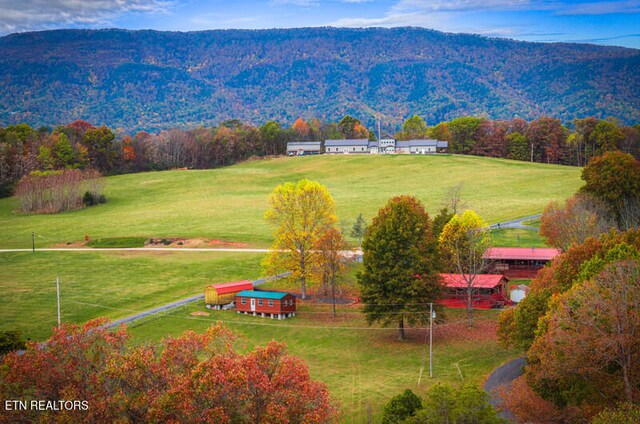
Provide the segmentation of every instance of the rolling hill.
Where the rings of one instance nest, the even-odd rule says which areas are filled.
[[[336,120],[351,113],[370,125],[377,114],[391,131],[410,115],[419,114],[430,124],[464,115],[481,115],[496,119],[509,119],[517,116],[531,120],[545,114],[566,120],[593,115],[602,118],[614,116],[626,123],[640,122],[640,50],[579,44],[531,43],[461,34],[449,34],[420,28],[364,29],[304,28],[264,30],[223,30],[179,33],[175,32],[109,30],[62,30],[14,34],[0,38],[0,126],[24,121],[34,126],[63,124],[79,119],[129,131],[216,124],[222,120],[235,118],[259,124],[273,118],[290,124],[299,116]]]
[[[318,181],[327,186],[336,203],[338,219],[348,231],[360,212],[367,221],[394,195],[413,194],[424,203],[429,213],[436,214],[451,187],[461,184],[464,206],[476,210],[487,222],[497,222],[541,212],[548,202],[569,197],[581,185],[580,168],[458,155],[417,156],[413,155],[346,155],[336,156],[322,155],[305,157],[261,159],[214,170],[183,170],[142,173],[108,177],[105,191],[109,203],[95,207],[52,215],[21,215],[16,213],[17,203],[15,198],[0,199],[0,228],[5,229],[0,240],[0,248],[31,248],[31,231],[36,233],[36,245],[42,247],[62,243],[83,241],[87,235],[91,238],[132,236],[153,237],[177,237],[218,239],[266,247],[272,242],[272,229],[263,218],[269,194],[279,183],[307,178]]]

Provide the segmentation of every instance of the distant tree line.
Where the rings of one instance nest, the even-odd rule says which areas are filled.
[[[139,132],[132,136],[105,126],[96,127],[86,121],[76,121],[66,126],[31,128],[27,123],[0,128],[0,196],[12,195],[16,182],[33,171],[94,168],[105,175],[180,168],[206,169],[229,165],[255,157],[285,154],[287,142],[350,138],[366,138],[372,140],[385,135],[366,128],[357,118],[347,115],[340,122],[324,123],[317,118],[297,119],[291,127],[285,127],[277,121],[269,121],[258,127],[238,120],[227,120],[215,127],[188,129],[171,129],[155,134]],[[640,125],[624,126],[614,120],[602,120],[590,117],[576,120],[565,126],[557,119],[545,117],[529,122],[516,118],[510,121],[492,120],[476,117],[461,117],[429,127],[419,116],[413,116],[404,123],[402,130],[394,135],[399,140],[430,138],[448,141],[450,153],[506,158],[527,161],[583,166],[593,157],[612,150],[620,150],[640,158]]]

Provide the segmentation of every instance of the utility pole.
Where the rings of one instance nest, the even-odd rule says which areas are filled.
[[[35,235],[33,231],[32,232],[32,250],[34,254],[35,252]]]
[[[57,295],[57,314],[58,328],[60,327],[61,323],[60,303],[60,293],[59,278],[57,275],[56,279]]]
[[[534,150],[533,141],[531,144],[531,162],[533,162],[533,158]]]
[[[433,319],[435,318],[435,314],[433,310],[433,303],[430,303],[430,322],[429,339],[429,343],[430,365],[430,378],[433,378],[433,365],[432,361],[433,357],[432,348],[432,339]]]

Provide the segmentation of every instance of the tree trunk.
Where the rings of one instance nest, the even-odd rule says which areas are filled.
[[[333,314],[334,320],[336,317],[336,309],[335,290],[335,275],[333,275],[331,279],[331,284],[332,300]]]
[[[302,274],[301,281],[301,299],[306,299],[306,267],[305,255],[301,248],[300,265],[300,270]]]
[[[399,340],[404,340],[405,338],[404,326],[404,322],[402,318],[399,321]]]
[[[473,319],[472,298],[472,288],[467,289],[467,303],[468,321],[468,325],[469,327],[473,326]]]
[[[625,386],[625,393],[627,402],[633,402],[633,394],[632,385],[629,377],[630,359],[628,355],[626,355],[622,368],[624,384]]]

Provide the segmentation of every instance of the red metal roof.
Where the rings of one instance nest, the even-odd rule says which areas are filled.
[[[544,260],[548,261],[553,259],[553,258],[561,253],[558,249],[552,248],[517,248],[495,247],[487,250],[484,255],[485,259],[504,260],[512,259],[517,260]]]
[[[501,274],[480,274],[475,277],[473,284],[473,288],[493,288],[501,284],[501,283],[504,278],[507,282],[509,279]],[[450,288],[467,288],[467,283],[464,279],[462,274],[440,274],[444,281],[446,286]]]
[[[224,294],[238,292],[244,290],[253,290],[253,283],[248,280],[243,280],[241,281],[216,284],[208,286],[214,288],[218,294]]]

